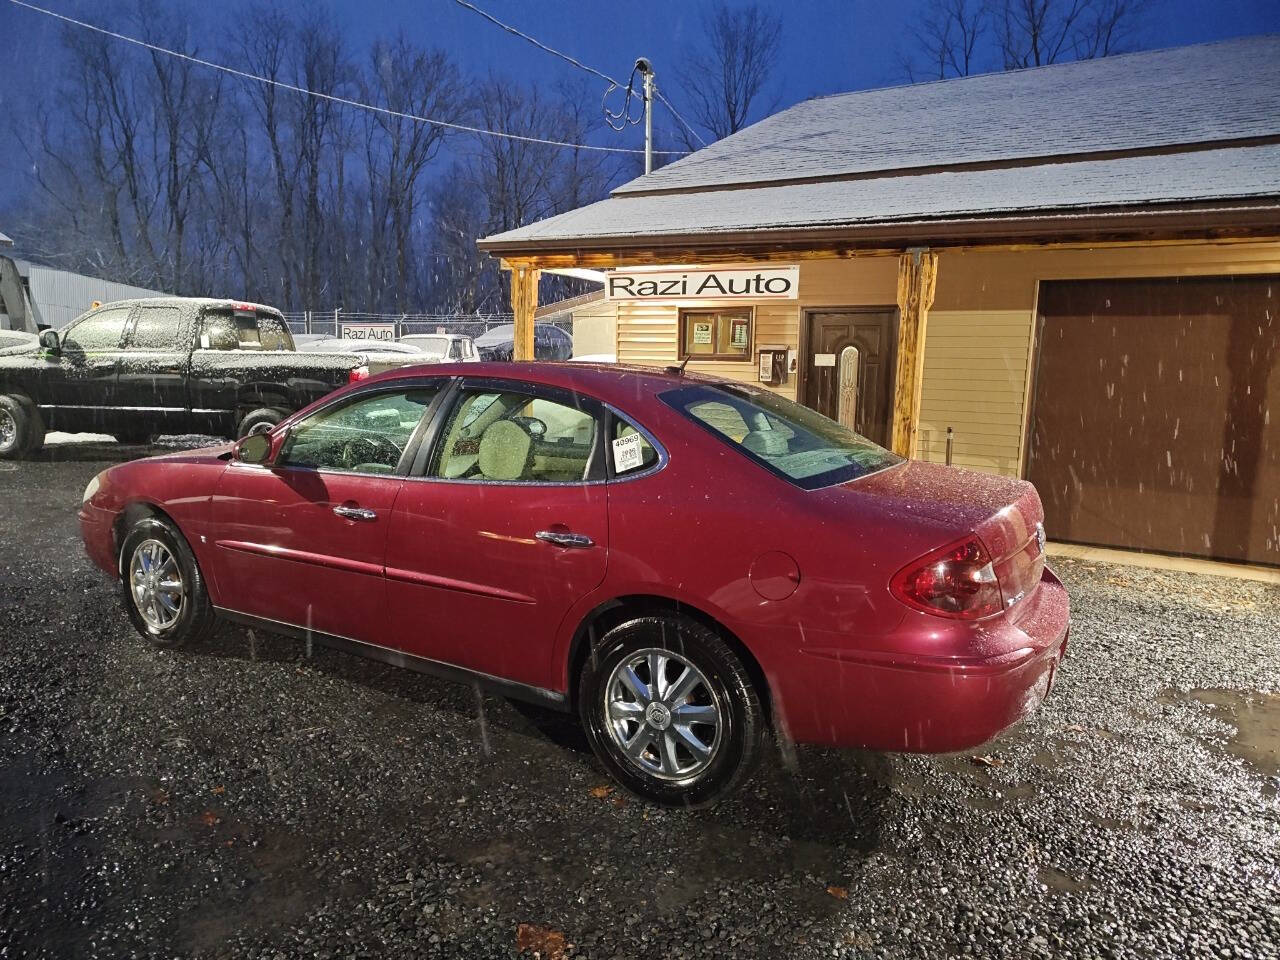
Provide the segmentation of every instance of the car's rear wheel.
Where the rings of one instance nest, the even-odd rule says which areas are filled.
[[[648,799],[667,805],[697,806],[711,804],[730,792],[746,777],[759,754],[765,725],[760,698],[739,656],[719,635],[701,624],[681,617],[643,617],[621,624],[607,634],[584,664],[579,681],[579,710],[592,747],[611,775],[627,788]]]
[[[216,627],[216,617],[197,562],[185,539],[171,523],[154,516],[137,521],[125,538],[120,555],[121,578],[125,604],[132,623],[139,633],[158,646],[175,647],[207,638]]]
[[[260,408],[249,412],[241,419],[237,431],[237,438],[241,439],[253,433],[267,433],[290,414],[286,411],[278,408]]]
[[[45,426],[38,410],[30,400],[23,396],[0,395],[0,459],[18,459],[32,454],[43,446],[45,435]]]

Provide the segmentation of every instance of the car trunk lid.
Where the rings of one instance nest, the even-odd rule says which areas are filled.
[[[1044,568],[1043,507],[1034,486],[1022,480],[919,461],[907,461],[892,468],[854,480],[841,486],[857,495],[874,497],[883,505],[929,529],[938,546],[974,533],[986,548],[999,582],[1005,608],[1016,616],[1016,608],[1037,589]]]

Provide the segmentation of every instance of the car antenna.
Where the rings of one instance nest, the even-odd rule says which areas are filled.
[[[677,375],[683,375],[686,366],[691,358],[691,354],[683,359],[679,365],[670,365],[665,368],[666,372]]]

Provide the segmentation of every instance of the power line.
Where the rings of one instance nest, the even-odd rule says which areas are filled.
[[[341,105],[457,131],[530,143],[571,149],[635,155],[644,153],[644,149],[588,145],[502,132],[402,112],[316,91],[289,83],[254,74],[160,46],[57,13],[22,0],[9,0],[10,3],[101,35],[247,80],[265,84]],[[662,151],[680,155],[681,151]]]
[[[503,22],[467,0],[454,0],[460,5],[476,13],[499,28],[532,44],[545,52],[549,53],[611,84],[613,88],[621,87],[622,83],[583,63],[572,56],[555,49]]]
[[[655,85],[654,94],[657,99],[665,105],[672,114],[698,141],[704,147],[708,145],[706,140],[680,115],[659,89]]]
[[[568,63],[611,84],[605,94],[606,100],[612,91],[625,86],[617,80],[569,55],[546,44],[495,17],[468,0],[454,0],[457,4],[474,12],[501,29]],[[619,131],[627,122],[638,123],[640,119],[631,120],[629,114],[629,104],[632,98],[635,70],[625,87],[626,95],[622,109],[616,112],[604,109],[607,121],[612,128]],[[705,147],[707,142],[676,110],[663,94],[655,88],[655,96],[690,133]],[[657,153],[669,154],[684,153],[680,151],[653,151]],[[622,120],[624,125],[614,126],[614,120]]]

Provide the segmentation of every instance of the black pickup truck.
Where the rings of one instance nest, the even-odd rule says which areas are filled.
[[[108,433],[123,442],[144,442],[158,433],[197,433],[232,438],[269,427],[319,397],[363,374],[361,359],[355,355],[298,353],[282,315],[273,308],[224,300],[181,298],[157,298],[109,303],[87,312],[61,331],[45,330],[37,344],[0,349],[0,458],[17,458],[41,448],[46,430]]]

